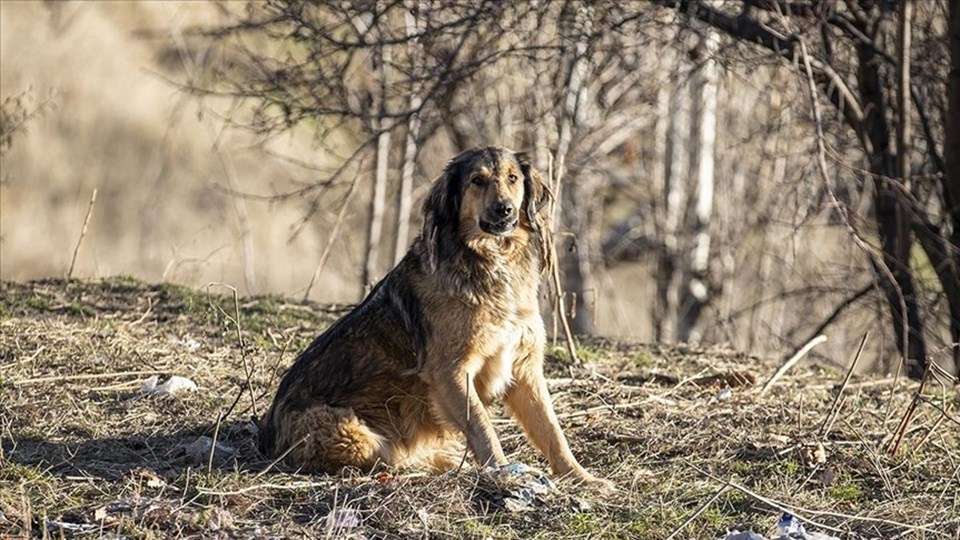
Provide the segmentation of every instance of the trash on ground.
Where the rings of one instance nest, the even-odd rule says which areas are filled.
[[[779,536],[773,538],[770,540],[841,540],[837,537],[815,531],[806,531],[802,523],[789,513],[784,513],[778,523]],[[734,530],[717,540],[767,540],[767,538],[759,534],[752,531],[744,531]]]
[[[48,532],[59,532],[82,533],[94,531],[100,528],[97,524],[87,524],[73,523],[62,521],[50,520],[46,520],[46,527]]]
[[[353,509],[347,508],[336,508],[326,515],[326,524],[328,531],[333,531],[345,529],[355,528],[359,526],[361,521],[359,512]]]
[[[171,343],[184,349],[189,352],[195,352],[201,348],[201,344],[196,340],[189,336],[185,336],[182,338],[172,338]]]
[[[530,511],[543,504],[542,496],[556,490],[555,484],[543,473],[522,463],[510,463],[495,470],[495,474],[499,479],[504,481],[506,491],[503,495],[503,504],[505,509],[510,512],[519,512]]]
[[[172,395],[182,391],[194,391],[198,389],[197,385],[189,378],[173,375],[161,383],[160,376],[154,375],[145,380],[140,389],[141,393],[152,395],[160,394],[163,395]]]
[[[742,532],[738,530],[731,531],[725,536],[717,540],[768,540],[763,536],[751,531]]]
[[[778,529],[781,535],[777,540],[841,540],[837,537],[814,531],[806,531],[802,523],[789,513],[784,513],[778,523]]]

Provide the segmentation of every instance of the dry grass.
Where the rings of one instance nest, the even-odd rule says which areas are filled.
[[[561,482],[558,491],[539,497],[536,508],[521,513],[508,510],[510,486],[470,467],[456,474],[429,476],[407,471],[349,471],[333,476],[303,475],[274,466],[256,452],[252,413],[267,406],[281,371],[319,330],[334,320],[339,311],[270,297],[235,300],[215,285],[211,294],[117,278],[106,281],[1,283],[0,299],[0,535],[38,537],[66,536],[148,538],[223,537],[583,538],[594,537],[659,538],[714,538],[735,527],[769,534],[783,508],[845,538],[960,538],[960,429],[933,407],[922,404],[897,457],[882,452],[917,387],[909,383],[855,377],[844,390],[835,421],[825,423],[844,373],[800,362],[761,398],[751,381],[767,379],[776,365],[725,349],[673,348],[599,340],[584,341],[579,352],[589,367],[571,366],[559,351],[548,367],[556,405],[574,449],[589,469],[618,483],[620,493],[606,498]],[[188,376],[201,390],[172,397],[143,397],[137,392],[141,381],[156,372]],[[544,467],[510,420],[496,424],[511,459]],[[208,456],[190,455],[185,449],[199,437],[215,434],[236,453],[216,457],[208,471]],[[960,399],[955,387],[931,386],[925,393],[955,418]]]

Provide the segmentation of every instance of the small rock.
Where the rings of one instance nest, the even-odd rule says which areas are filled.
[[[185,448],[186,455],[195,463],[200,464],[207,463],[213,443],[212,438],[205,436],[201,436]],[[221,462],[236,453],[235,449],[223,443],[217,442],[214,452],[214,462]]]

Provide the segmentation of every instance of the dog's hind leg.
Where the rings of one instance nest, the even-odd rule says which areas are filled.
[[[276,448],[277,455],[289,451],[285,460],[290,465],[311,472],[333,472],[345,466],[352,466],[365,470],[374,466],[381,458],[385,449],[385,438],[372,431],[351,409],[318,404],[301,411],[289,413],[278,423],[279,444]]]
[[[455,435],[451,433],[432,434],[419,437],[410,444],[396,446],[388,457],[393,459],[391,464],[400,469],[426,470],[435,473],[446,472],[458,468],[464,460],[466,450],[462,441]]]

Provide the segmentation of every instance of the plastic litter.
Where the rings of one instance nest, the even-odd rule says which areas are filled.
[[[719,540],[768,540],[764,537],[756,533],[751,531],[741,532],[738,530],[733,530]]]
[[[777,540],[841,540],[837,537],[814,531],[806,531],[802,523],[789,513],[784,513],[778,523],[778,528],[781,535]]]
[[[522,463],[512,463],[503,466],[496,470],[496,474],[505,480],[509,487],[503,497],[503,505],[506,510],[512,512],[521,512],[533,510],[543,504],[542,497],[548,493],[556,490],[555,484],[543,473]]]
[[[184,391],[194,391],[198,389],[197,385],[191,380],[185,377],[177,376],[171,376],[162,383],[160,383],[160,376],[154,375],[145,380],[140,389],[141,393],[152,395],[158,394],[165,395],[172,395]]]
[[[326,515],[326,526],[328,531],[332,531],[355,528],[360,525],[360,514],[355,510],[348,508],[336,508]]]
[[[779,536],[773,538],[770,540],[841,540],[837,537],[815,531],[807,531],[801,522],[789,513],[784,513],[781,517],[778,523]],[[767,540],[767,538],[759,534],[752,531],[748,531],[742,532],[737,530],[733,530],[718,540]]]

